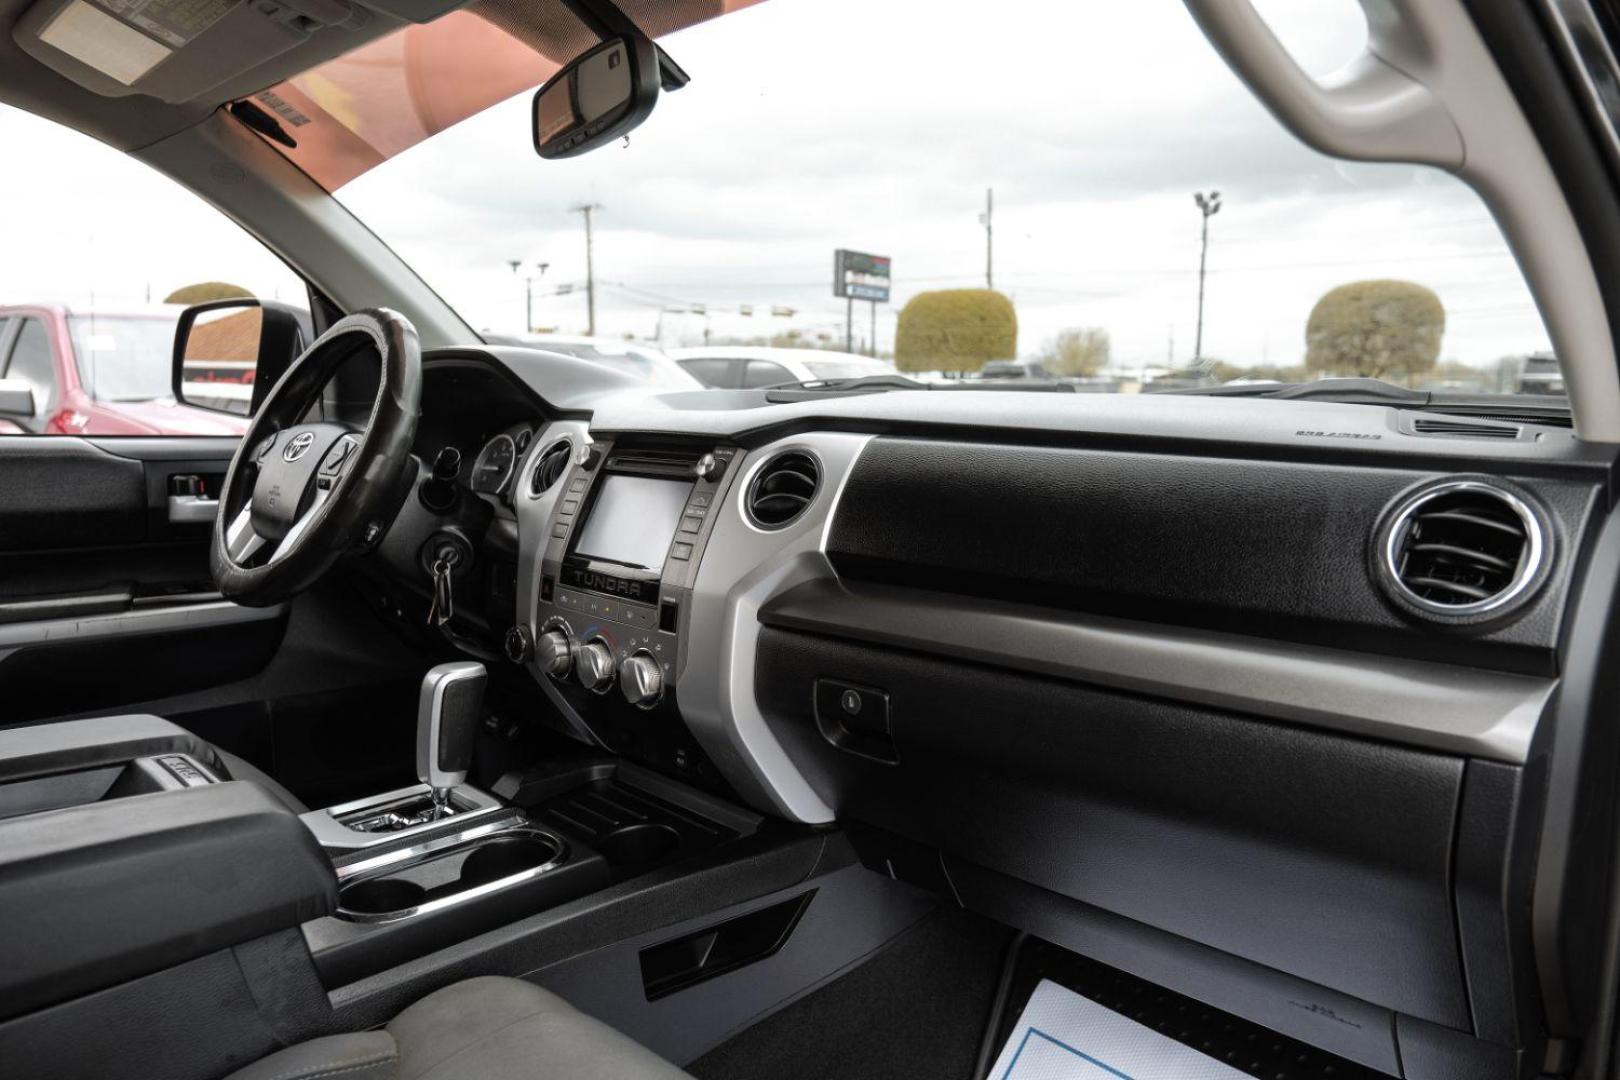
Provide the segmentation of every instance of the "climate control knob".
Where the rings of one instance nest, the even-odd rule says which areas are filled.
[[[575,661],[575,668],[580,684],[595,693],[605,693],[611,688],[615,673],[614,655],[606,643],[598,639],[585,643],[578,651]]]
[[[649,652],[641,650],[624,660],[619,676],[620,688],[626,700],[639,708],[649,709],[657,705],[663,696],[664,680],[662,669],[656,658]]]
[[[552,629],[543,633],[534,647],[536,662],[543,671],[556,678],[565,678],[573,666],[572,642],[568,634],[562,630]]]

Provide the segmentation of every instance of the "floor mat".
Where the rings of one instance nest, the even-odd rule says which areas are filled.
[[[972,1080],[984,1026],[991,1010],[1012,933],[996,923],[949,909],[923,921],[862,966],[727,1041],[686,1068],[699,1080]]]

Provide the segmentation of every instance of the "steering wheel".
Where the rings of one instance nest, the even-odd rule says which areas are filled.
[[[226,473],[210,553],[211,576],[223,596],[245,606],[272,606],[309,587],[346,552],[376,543],[399,508],[419,414],[422,384],[420,343],[414,327],[404,316],[386,309],[370,309],[342,318],[296,359],[270,391],[248,427]],[[336,370],[351,358],[361,363],[368,352],[380,365],[377,395],[364,428],[307,419]]]

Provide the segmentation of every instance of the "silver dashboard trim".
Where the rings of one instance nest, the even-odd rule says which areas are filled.
[[[825,432],[786,438],[750,453],[736,466],[742,470],[719,511],[692,590],[677,685],[677,700],[691,733],[737,789],[751,804],[800,822],[818,824],[834,821],[834,812],[808,782],[761,712],[753,691],[760,625],[758,611],[774,597],[806,582],[834,577],[825,553],[826,538],[854,464],[872,436]],[[790,448],[812,453],[822,465],[822,491],[800,518],[785,528],[765,532],[748,521],[743,502],[761,465]]]
[[[544,629],[539,620],[539,588],[554,509],[578,468],[578,461],[571,459],[570,467],[552,488],[541,494],[512,500],[518,523],[519,549],[517,583],[519,617],[537,643]],[[536,430],[525,458],[517,472],[519,477],[529,477],[546,449],[566,439],[574,452],[588,449],[592,443],[587,422],[570,420],[554,422]],[[555,708],[570,733],[592,747],[603,744],[535,659],[523,665]]]
[[[1537,724],[1558,681],[1433,662],[1266,641],[1239,635],[1183,629],[902,588],[817,582],[778,598],[764,617],[770,625],[813,632],[1194,703],[1412,746],[1518,764],[1527,762]]]

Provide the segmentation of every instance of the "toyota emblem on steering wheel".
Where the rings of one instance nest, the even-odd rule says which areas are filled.
[[[315,440],[315,435],[311,432],[303,432],[293,437],[284,448],[283,459],[287,462],[295,462],[307,452]]]

